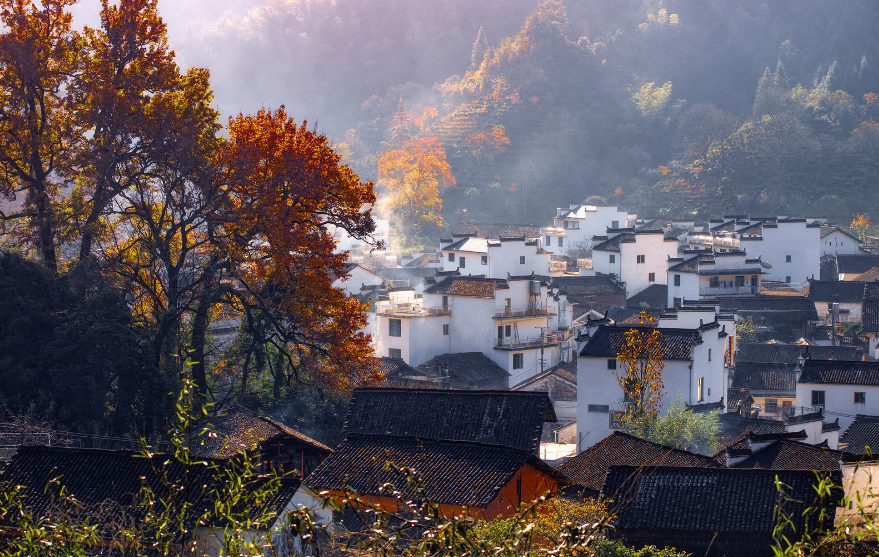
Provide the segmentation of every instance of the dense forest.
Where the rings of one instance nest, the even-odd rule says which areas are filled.
[[[416,139],[435,138],[442,146],[455,182],[441,185],[442,213],[429,222],[545,222],[555,206],[597,197],[655,217],[729,213],[810,213],[848,222],[854,212],[873,211],[877,153],[877,93],[879,89],[879,47],[873,38],[879,7],[866,0],[834,4],[813,0],[773,3],[667,0],[510,2],[430,2],[340,0],[275,3],[252,10],[247,17],[226,18],[193,34],[184,47],[189,62],[214,68],[214,79],[229,96],[218,100],[234,106],[284,97],[294,113],[317,120],[362,176],[373,179],[381,175],[380,158]]]

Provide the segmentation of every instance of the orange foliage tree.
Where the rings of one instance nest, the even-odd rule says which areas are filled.
[[[640,312],[638,317],[639,325],[626,331],[625,340],[617,357],[619,368],[614,373],[624,393],[624,401],[628,403],[623,421],[645,414],[658,414],[661,406],[662,397],[665,393],[663,389],[662,372],[664,367],[662,345],[662,333],[656,326],[656,319],[645,312]]]
[[[865,241],[867,232],[871,226],[870,217],[868,214],[856,214],[850,225],[851,229],[855,231],[861,241]]]
[[[474,156],[479,163],[486,161],[492,161],[511,143],[505,132],[505,128],[501,125],[497,125],[492,128],[491,132],[477,132],[469,135],[465,140],[465,145],[468,152]]]
[[[441,188],[454,186],[456,182],[446,158],[445,151],[436,138],[428,137],[406,143],[401,149],[387,152],[379,160],[378,171],[379,179],[385,186],[389,194],[388,208],[396,213],[406,234],[424,234],[442,225],[441,211],[442,207]]]

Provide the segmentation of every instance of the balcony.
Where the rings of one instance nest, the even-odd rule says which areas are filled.
[[[555,346],[571,337],[567,331],[560,331],[558,332],[547,332],[545,336],[539,337],[513,338],[495,338],[494,350],[515,350],[538,349],[542,347],[548,347]]]
[[[577,266],[581,268],[589,268],[591,269],[593,265],[593,260],[590,258],[578,258],[577,261]]]
[[[567,261],[551,261],[549,268],[550,272],[565,272],[567,269]]]
[[[439,307],[435,308],[422,306],[420,303],[398,303],[400,304],[380,305],[376,307],[376,314],[380,315],[396,317],[410,317],[412,318],[451,315],[449,307]]]
[[[545,226],[540,228],[540,235],[562,235],[566,232],[563,228],[551,226]]]
[[[508,309],[496,310],[493,319],[498,320],[515,319],[519,319],[535,317],[547,317],[551,315],[555,315],[555,306],[549,306],[547,307],[543,307],[512,309]]]
[[[760,293],[760,288],[756,286],[752,286],[746,285],[747,286],[715,287],[699,287],[699,293],[700,297],[729,296],[734,296],[738,295],[745,296],[752,296]]]

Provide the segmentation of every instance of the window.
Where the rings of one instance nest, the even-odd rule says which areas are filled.
[[[505,335],[506,337],[510,337],[512,328],[511,325],[506,325],[505,330]]]
[[[610,254],[609,257],[609,262],[610,264],[614,264],[615,262],[615,256],[614,254]]]
[[[401,332],[402,328],[400,319],[389,319],[389,336],[394,337],[401,337]]]
[[[719,278],[716,276],[712,276],[709,280],[709,286],[712,288],[719,288]]]
[[[753,287],[757,287],[758,285],[758,275],[757,277],[756,275],[751,277],[751,286]]]
[[[552,237],[551,236],[547,236],[546,238],[546,242],[545,242],[547,247],[549,247],[552,245],[551,241]]]
[[[481,264],[483,265],[487,265],[488,263],[488,256],[481,256]]]
[[[459,268],[465,268],[466,264],[465,266],[466,259],[464,256],[460,256],[462,257],[459,257]]]
[[[623,402],[632,402],[636,400],[638,396],[640,390],[637,382],[633,379],[626,379],[624,383]]]
[[[449,324],[443,324],[443,334],[444,336],[448,336],[449,334]]]
[[[389,357],[392,358],[400,359],[402,358],[402,354],[401,349],[394,348],[390,348],[389,351]]]
[[[857,404],[865,404],[866,401],[865,392],[855,392],[854,395],[854,403]]]
[[[498,326],[497,329],[497,337],[500,342],[504,337],[504,327],[502,326]]]
[[[619,429],[622,424],[622,420],[624,416],[624,411],[614,411],[609,413],[609,424],[610,428],[615,429]]]
[[[444,312],[448,312],[448,308],[449,306],[448,301],[448,297],[449,296],[445,295],[442,298],[442,304],[443,310]]]
[[[607,362],[607,369],[610,370],[616,370],[617,368],[617,360],[615,359],[608,359]]]
[[[513,354],[513,369],[522,369],[524,361],[524,355],[521,353]]]
[[[636,263],[639,264],[644,264],[646,261],[646,256],[644,255],[637,255],[636,258]]]
[[[652,272],[648,274],[648,282],[655,282],[655,273]]]
[[[678,308],[680,307],[682,302],[682,298],[678,297],[674,297],[673,300],[673,307]]]
[[[701,401],[700,402],[704,400],[704,377],[700,377],[697,382],[697,393],[698,401]]]
[[[563,237],[559,237],[558,240],[558,247],[563,247],[563,242],[564,238]]]
[[[792,260],[792,256],[790,255],[786,255],[786,262],[791,262]]]
[[[745,286],[745,277],[743,276],[736,276],[735,279],[735,284],[737,287],[741,287]]]
[[[681,286],[681,278],[679,274],[675,274],[674,277],[673,282],[674,286],[679,287]]]
[[[811,390],[812,400],[812,406],[825,406],[825,391]]]
[[[791,276],[786,276],[785,282],[788,283],[792,282],[791,281]]]
[[[450,252],[449,254],[448,252],[448,261],[453,262],[455,261],[455,254]]]
[[[710,347],[708,350],[708,361],[711,361],[712,357],[711,358],[712,354]]]
[[[611,224],[611,228],[619,228],[619,221],[614,220]]]
[[[773,414],[777,413],[777,399],[765,399],[765,412]]]
[[[587,411],[593,413],[609,413],[609,405],[599,405],[589,404]]]
[[[520,264],[525,264],[525,256],[520,256]]]

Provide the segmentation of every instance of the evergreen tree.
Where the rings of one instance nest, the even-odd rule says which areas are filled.
[[[471,57],[471,65],[474,67],[478,67],[481,63],[485,55],[489,48],[489,45],[485,34],[484,27],[480,26],[477,36],[473,46]]]

